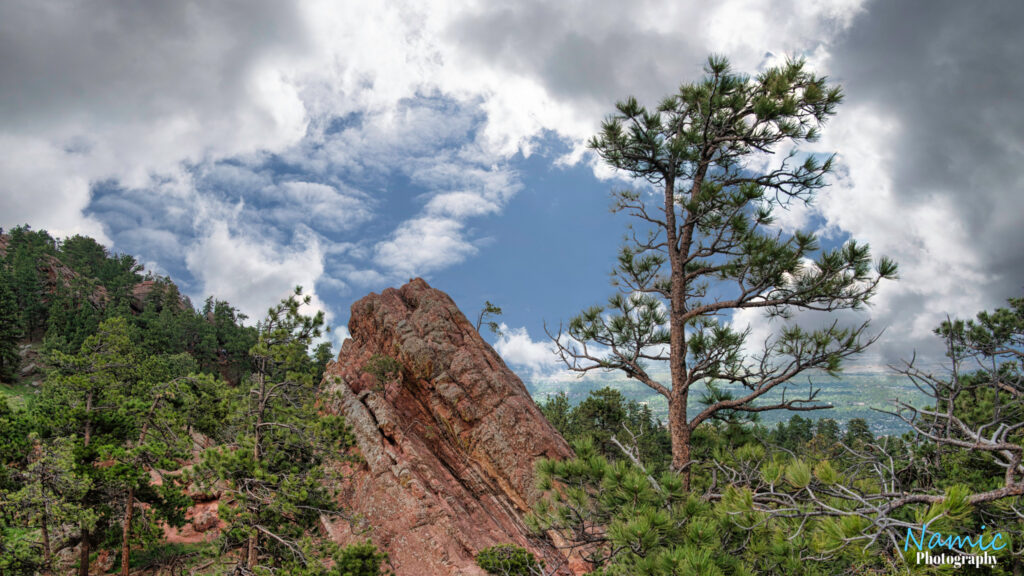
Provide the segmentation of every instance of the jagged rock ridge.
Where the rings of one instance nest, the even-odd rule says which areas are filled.
[[[472,559],[481,548],[508,542],[528,548],[550,565],[561,561],[560,553],[545,540],[531,537],[522,520],[537,497],[533,474],[536,459],[571,457],[571,449],[535,406],[522,384],[446,295],[417,278],[401,288],[370,295],[353,304],[349,328],[352,337],[344,342],[338,360],[327,367],[324,390],[335,393],[331,406],[346,417],[366,464],[357,465],[343,487],[343,502],[362,522],[339,521],[327,527],[332,537],[342,544],[368,538],[388,552],[399,576],[439,574],[483,575]],[[385,378],[364,369],[376,355],[376,361],[394,359],[401,368]]]

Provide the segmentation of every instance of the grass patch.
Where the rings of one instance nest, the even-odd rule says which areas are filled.
[[[0,385],[0,400],[5,400],[14,408],[24,407],[30,397],[36,394],[36,389],[30,385],[2,382]]]

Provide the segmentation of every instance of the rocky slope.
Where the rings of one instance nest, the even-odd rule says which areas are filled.
[[[343,545],[369,538],[389,553],[398,576],[484,574],[473,562],[478,550],[504,542],[526,547],[552,565],[565,564],[565,559],[548,541],[531,536],[522,519],[537,497],[532,472],[538,458],[567,458],[572,450],[539,412],[522,384],[446,295],[417,278],[401,288],[367,296],[353,305],[349,329],[352,337],[344,342],[338,360],[329,366],[324,379],[325,391],[334,395],[328,406],[346,417],[365,463],[353,466],[343,487],[343,500],[356,521],[341,520],[325,526],[331,537]]]

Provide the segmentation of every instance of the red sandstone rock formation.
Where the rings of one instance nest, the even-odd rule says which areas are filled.
[[[538,496],[532,475],[537,458],[570,458],[571,450],[534,405],[523,384],[481,337],[448,296],[417,279],[400,288],[369,295],[353,305],[349,327],[352,337],[344,342],[338,360],[326,369],[325,391],[337,393],[330,406],[344,415],[353,431],[365,463],[354,467],[343,488],[344,504],[362,523],[339,521],[325,527],[332,538],[343,544],[369,539],[388,552],[398,576],[457,575],[482,575],[473,558],[480,549],[507,542],[528,548],[551,566],[565,562],[559,552],[544,539],[532,537],[522,519]],[[371,374],[364,369],[374,356],[396,359],[401,373]]]

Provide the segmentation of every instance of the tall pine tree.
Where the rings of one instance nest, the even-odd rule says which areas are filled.
[[[843,358],[862,350],[872,339],[864,336],[866,325],[846,328],[830,322],[817,331],[785,326],[751,358],[746,354],[748,333],[721,320],[736,311],[757,310],[785,318],[798,310],[828,311],[859,308],[873,295],[880,279],[896,277],[896,265],[883,258],[873,271],[868,247],[852,241],[834,250],[822,250],[814,233],[799,231],[789,234],[773,226],[773,209],[811,200],[823,186],[834,160],[792,152],[762,171],[754,160],[815,138],[842,98],[840,89],[805,69],[804,61],[791,61],[752,77],[734,72],[725,58],[711,57],[703,81],[685,84],[651,110],[631,98],[622,101],[589,146],[608,164],[637,180],[638,189],[614,192],[614,208],[635,218],[619,255],[613,283],[621,289],[603,306],[594,306],[571,320],[566,333],[552,335],[568,367],[574,371],[613,370],[638,380],[668,399],[673,468],[687,471],[691,463],[691,437],[700,424],[714,418],[775,409],[805,410],[829,407],[815,401],[815,394],[768,399],[768,393],[810,369],[836,373]],[[690,391],[699,383],[709,387],[701,410],[689,417]],[[656,378],[650,365],[667,361],[669,379]]]
[[[318,415],[317,406],[317,364],[310,359],[311,344],[324,330],[323,312],[308,317],[300,312],[300,307],[311,300],[297,292],[270,310],[258,326],[258,340],[250,351],[252,372],[239,400],[234,442],[206,452],[200,471],[210,481],[224,481],[229,499],[222,501],[222,516],[228,524],[224,531],[225,546],[240,550],[238,573],[249,574],[270,566],[315,564],[303,542],[305,531],[323,515],[335,512],[337,507],[324,481],[325,470],[321,465],[326,455],[339,453],[348,439],[341,418]]]

